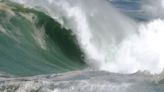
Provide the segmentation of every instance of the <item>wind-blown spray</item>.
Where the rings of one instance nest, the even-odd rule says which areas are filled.
[[[111,72],[128,73],[133,73],[139,70],[144,71],[144,70],[149,71],[152,73],[160,73],[164,67],[163,59],[163,55],[164,51],[163,48],[164,47],[162,43],[163,39],[164,31],[162,27],[164,23],[162,19],[156,19],[150,22],[140,23],[127,17],[115,9],[112,5],[108,3],[104,0],[64,0],[41,0],[38,2],[35,0],[14,0],[14,1],[25,4],[30,7],[39,7],[43,8],[47,11],[49,15],[60,22],[65,28],[72,29],[73,33],[76,37],[79,45],[85,54],[86,63],[93,67],[97,69],[111,71]],[[142,11],[146,11],[145,15],[146,15],[151,13],[155,11],[153,9],[159,10],[163,10],[162,6],[154,6],[160,4],[152,4],[151,1],[149,5],[143,4],[141,8]],[[163,14],[161,11],[161,14],[156,14],[159,16],[151,15],[151,18],[163,18],[159,15]],[[157,7],[152,9],[147,6]],[[147,7],[144,9],[142,8]]]

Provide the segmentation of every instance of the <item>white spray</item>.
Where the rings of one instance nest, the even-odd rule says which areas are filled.
[[[45,9],[48,13],[48,14],[61,23],[65,27],[73,30],[73,32],[76,36],[79,44],[82,50],[84,51],[86,59],[86,63],[93,67],[101,70],[105,70],[113,72],[126,73],[133,73],[139,70],[143,71],[144,70],[150,71],[152,73],[160,73],[164,67],[163,58],[164,60],[164,51],[163,47],[164,47],[163,41],[164,31],[163,27],[164,25],[164,21],[160,19],[148,22],[149,23],[137,23],[133,20],[125,16],[116,10],[111,4],[104,0],[40,0],[39,2],[35,0],[14,0],[14,1],[25,4],[30,7],[40,7]],[[148,11],[147,9],[143,11]],[[151,12],[149,11],[147,14]],[[145,7],[145,5],[142,6]]]

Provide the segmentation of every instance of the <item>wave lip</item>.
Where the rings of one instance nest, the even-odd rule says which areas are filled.
[[[19,3],[24,4],[29,7],[36,9],[44,8],[48,15],[54,19],[59,20],[64,28],[71,29],[75,37],[80,50],[84,53],[84,62],[93,68],[100,70],[104,70],[112,72],[123,73],[133,73],[139,70],[144,71],[144,70],[149,71],[152,73],[159,73],[163,70],[164,65],[161,61],[163,60],[162,56],[163,52],[163,48],[161,48],[162,44],[162,39],[161,33],[163,36],[162,27],[163,25],[162,12],[156,14],[154,11],[163,10],[163,5],[160,4],[164,1],[159,0],[153,4],[151,0],[145,0],[142,2],[149,2],[147,3],[141,3],[142,1],[135,2],[131,2],[127,1],[127,4],[138,4],[134,11],[140,10],[139,14],[143,12],[148,15],[149,20],[142,20],[142,21],[131,18],[123,14],[116,9],[113,5],[109,3],[105,0],[89,0],[91,1],[83,0],[75,0],[75,2],[72,0],[64,1],[66,0],[53,0],[55,1],[49,0],[41,0],[39,3],[34,0],[22,0],[24,1],[17,0],[13,0]],[[54,35],[53,37],[50,32],[46,31],[52,39],[56,39]],[[124,3],[119,0],[115,1],[115,3],[120,3],[118,2]],[[70,51],[66,51],[68,56]],[[153,18],[155,22],[151,22]],[[142,7],[146,7],[145,9]],[[60,41],[56,41],[60,43]],[[40,40],[37,41],[40,42]]]

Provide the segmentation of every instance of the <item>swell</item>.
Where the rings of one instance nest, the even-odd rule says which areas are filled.
[[[85,67],[85,62],[84,64],[82,56],[83,54],[81,50],[80,50],[75,38],[72,34],[71,30],[67,29],[63,27],[49,16],[47,14],[31,9],[24,8],[23,6],[14,3],[8,2],[0,2],[0,71],[16,75],[26,76],[33,75],[51,73],[58,73],[73,70],[81,69]]]

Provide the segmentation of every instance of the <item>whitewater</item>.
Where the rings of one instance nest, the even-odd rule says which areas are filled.
[[[63,26],[72,30],[78,41],[78,43],[85,54],[86,63],[93,67],[103,70],[120,73],[133,73],[139,70],[144,71],[148,71],[152,73],[161,73],[164,66],[163,59],[164,52],[162,40],[163,40],[163,22],[162,18],[163,12],[163,1],[158,0],[155,5],[153,1],[139,1],[144,4],[141,7],[140,13],[145,12],[145,16],[148,15],[149,19],[145,22],[139,22],[129,18],[117,10],[105,0],[103,1],[98,0],[90,1],[84,1],[76,0],[78,1],[71,0],[67,1],[63,0],[58,0],[54,1],[52,0],[42,1],[38,2],[33,0],[29,1],[25,0],[15,0],[23,4],[27,4],[27,7],[40,7],[46,9],[49,15],[60,22]],[[128,2],[133,2],[132,0]],[[64,17],[65,19],[60,18]]]
[[[0,2],[0,38],[3,40],[0,40],[0,71],[2,71],[0,77],[0,91],[3,92],[79,92],[164,92],[164,82],[163,78],[164,76],[163,72],[164,66],[164,42],[163,44],[164,36],[164,0],[86,0],[5,0]]]

